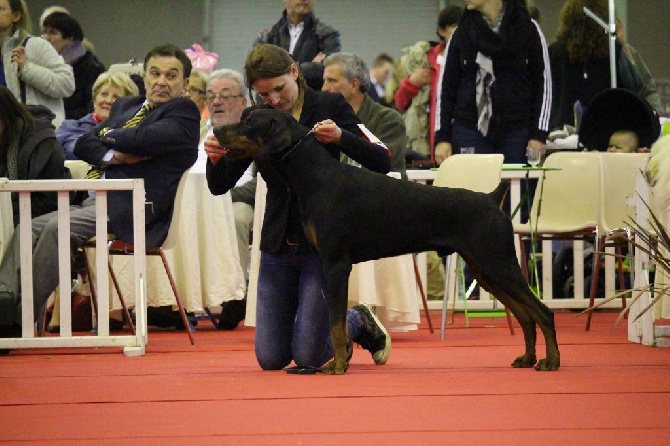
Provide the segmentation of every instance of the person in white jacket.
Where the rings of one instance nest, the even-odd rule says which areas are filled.
[[[72,68],[56,51],[50,43],[39,37],[33,36],[28,32],[32,27],[29,14],[24,0],[0,0],[0,41],[2,45],[2,61],[3,69],[0,75],[0,84],[5,86],[22,102],[28,105],[43,105],[50,109],[56,116],[53,121],[54,127],[59,127],[65,117],[63,99],[71,96],[74,91],[75,83]]]

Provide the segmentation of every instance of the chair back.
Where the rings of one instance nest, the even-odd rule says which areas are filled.
[[[599,193],[599,152],[571,152],[565,151],[552,153],[545,160],[543,167],[558,169],[549,171],[538,181],[534,196],[530,214],[534,230],[536,223],[538,232],[569,232],[597,226],[598,197]]]
[[[494,190],[500,182],[501,176],[501,171],[504,159],[503,154],[454,154],[446,159],[440,166],[433,185],[440,187],[462,188],[478,192],[488,193]]]
[[[182,199],[187,177],[190,171],[188,169],[182,176],[179,183],[175,197],[172,217],[167,236],[161,247],[164,250],[172,248],[176,243],[179,236],[182,207]]]
[[[598,220],[599,230],[604,233],[619,229],[631,227],[629,221],[635,219],[635,203],[636,175],[640,170],[644,171],[649,154],[645,153],[611,153],[605,152],[600,154],[600,168],[601,172]]]

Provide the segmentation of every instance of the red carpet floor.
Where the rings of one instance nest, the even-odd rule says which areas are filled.
[[[393,353],[387,366],[375,366],[367,352],[357,347],[349,371],[345,376],[289,375],[281,371],[265,373],[258,368],[253,353],[253,328],[243,328],[230,332],[217,331],[201,321],[193,347],[183,332],[150,331],[147,356],[127,359],[118,349],[90,350],[22,350],[0,358],[0,442],[10,444],[344,444],[423,444],[496,445],[500,444],[595,445],[670,444],[670,350],[643,346],[627,342],[625,321],[611,331],[617,313],[596,313],[591,333],[584,332],[585,317],[568,312],[557,314],[557,327],[563,367],[557,372],[537,372],[531,369],[513,369],[508,365],[524,350],[521,331],[511,336],[504,320],[476,319],[465,329],[461,315],[448,330],[445,342],[422,326],[418,332],[392,333]],[[544,357],[542,342],[537,356]],[[439,324],[438,313],[432,317]]]

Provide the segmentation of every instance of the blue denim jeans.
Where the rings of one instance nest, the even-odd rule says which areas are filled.
[[[262,369],[269,370],[283,369],[293,361],[299,366],[320,367],[333,357],[333,348],[330,335],[329,312],[325,294],[324,279],[321,260],[317,254],[303,254],[287,253],[273,254],[261,252],[257,297],[255,347],[257,360]],[[350,338],[356,339],[362,328],[362,322],[357,312],[349,310],[347,314],[347,322]]]

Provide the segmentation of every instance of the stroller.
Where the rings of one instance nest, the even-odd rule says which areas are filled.
[[[659,136],[661,131],[659,116],[655,110],[650,106],[648,102],[632,91],[624,89],[608,89],[601,92],[594,97],[582,115],[578,133],[580,149],[586,148],[590,150],[606,151],[608,146],[610,136],[616,131],[623,130],[633,131],[637,134],[642,148],[650,148]]]
[[[607,151],[610,136],[616,131],[623,130],[633,131],[638,135],[640,147],[649,149],[660,135],[661,128],[658,114],[645,100],[630,90],[620,89],[607,89],[596,95],[582,114],[578,133],[580,150],[586,148],[590,150]],[[573,267],[573,251],[572,246],[568,245],[563,247],[557,252],[553,262],[552,271],[553,298],[572,298],[574,274]],[[584,251],[584,258],[585,293],[589,293],[593,260],[593,247],[586,247]],[[604,297],[604,275],[600,274],[597,292],[598,297]]]

